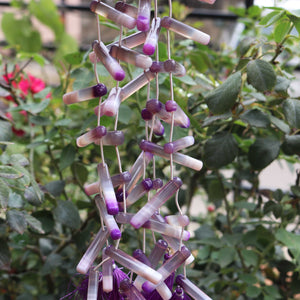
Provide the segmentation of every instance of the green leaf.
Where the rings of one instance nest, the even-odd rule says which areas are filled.
[[[9,164],[13,165],[28,166],[29,164],[29,162],[27,158],[20,154],[13,154],[10,156],[9,163]]]
[[[210,58],[208,57],[207,52],[199,49],[197,49],[189,53],[189,56],[188,56],[192,64],[199,72],[203,73],[207,70],[209,66],[211,66]]]
[[[46,184],[45,187],[49,193],[53,195],[55,197],[59,196],[63,191],[65,186],[65,181],[61,180],[56,180],[58,181],[53,181]]]
[[[80,219],[78,211],[75,205],[70,201],[58,201],[57,206],[54,210],[54,215],[57,221],[61,223],[62,224],[74,229],[78,229],[80,225]]]
[[[31,215],[30,215],[26,213],[25,214],[24,213],[25,219],[27,223],[30,227],[36,231],[41,234],[44,234],[45,233],[43,229],[42,228],[42,223],[37,219]]]
[[[276,10],[271,12],[262,18],[259,24],[264,26],[267,27],[271,25],[280,19],[285,13],[285,11],[283,10]]]
[[[17,58],[20,60],[30,59],[31,58],[41,66],[43,67],[47,62],[47,59],[45,58],[41,55],[37,53],[32,53],[21,52],[17,53]]]
[[[287,15],[289,18],[293,23],[295,27],[298,32],[298,35],[300,35],[300,20],[299,16],[294,15],[290,13],[287,13]]]
[[[269,116],[258,109],[250,109],[252,110],[247,110],[246,112],[242,114],[240,118],[245,122],[254,127],[256,127],[267,128],[270,124]]]
[[[6,215],[7,221],[10,227],[14,230],[21,234],[23,234],[25,230],[27,225],[26,222],[24,215],[22,212],[15,210],[9,210]]]
[[[276,84],[274,90],[279,93],[282,92],[286,93],[288,88],[289,88],[291,81],[291,80],[285,77],[281,76],[277,76],[277,79]]]
[[[64,31],[58,42],[58,48],[56,52],[55,59],[57,61],[63,58],[66,54],[71,53],[75,53],[73,52],[78,51],[78,45],[75,39],[71,36],[65,32]]]
[[[33,103],[20,105],[18,106],[18,110],[24,110],[29,112],[33,114],[35,114],[39,113],[45,109],[49,105],[50,101],[50,99],[48,98],[38,103]]]
[[[252,266],[256,267],[257,266],[259,262],[259,258],[258,254],[253,251],[254,250],[242,249],[241,252],[241,254],[244,260],[245,265],[248,267]]]
[[[255,170],[259,170],[264,168],[268,165],[279,155],[280,147],[280,143],[279,141],[269,137],[265,138],[257,138],[256,140],[250,147],[248,155],[249,160],[252,166]]]
[[[74,78],[75,80],[73,83],[73,90],[77,90],[88,87],[93,79],[94,77],[94,75],[90,70],[82,68],[77,68],[79,69],[74,70],[71,75],[71,78]]]
[[[198,84],[193,80],[193,78],[188,75],[186,75],[182,77],[177,77],[178,80],[185,84],[190,85],[194,85]]]
[[[205,127],[210,125],[219,120],[224,120],[228,119],[232,117],[232,113],[230,112],[226,112],[226,113],[218,115],[210,116],[206,117],[203,122],[202,126]]]
[[[37,206],[41,205],[43,199],[42,198],[41,192],[32,186],[26,188],[24,193],[24,197],[28,202],[29,203],[35,206]]]
[[[18,171],[15,167],[7,166],[0,166],[0,177],[10,179],[18,179],[24,176],[24,173]]]
[[[236,72],[236,73],[227,78],[225,82],[207,95],[206,94],[205,100],[210,110],[214,114],[222,114],[228,112],[232,108],[236,101],[241,87],[242,80],[241,76],[241,72]]]
[[[53,229],[55,224],[52,213],[50,211],[46,210],[41,210],[39,211],[33,212],[32,215],[35,218],[42,224],[42,229],[46,234],[51,232]]]
[[[29,119],[31,123],[35,124],[36,125],[42,126],[46,126],[51,124],[51,120],[49,118],[41,116],[37,116],[31,115]]]
[[[283,111],[287,121],[291,126],[296,128],[299,129],[300,127],[300,101],[298,100],[292,99],[288,99],[284,101],[283,106]]]
[[[223,268],[227,266],[232,263],[235,259],[236,252],[234,248],[228,247],[222,247],[218,254],[218,261],[222,269]]]
[[[12,193],[9,193],[8,204],[9,207],[14,208],[21,208],[23,206],[23,202],[22,197],[18,194],[14,192],[10,192]]]
[[[290,133],[290,127],[283,121],[282,120],[271,115],[270,116],[269,115],[270,119],[270,120],[273,125],[274,125],[280,130],[286,134]]]
[[[57,270],[63,263],[63,261],[61,255],[55,253],[51,253],[51,254],[47,256],[45,263],[41,269],[41,271],[40,269],[42,275],[46,275],[49,274],[55,270]]]
[[[124,124],[128,124],[131,121],[133,113],[132,109],[128,106],[123,104],[120,106],[119,113],[119,121]]]
[[[232,134],[226,132],[222,132],[215,135],[205,143],[204,148],[204,162],[208,168],[219,168],[224,166],[230,163],[234,160],[238,153],[238,145]]]
[[[81,163],[77,162],[76,162],[72,164],[71,168],[73,175],[79,182],[82,185],[82,187],[87,180],[88,176],[88,171],[85,165]]]
[[[247,66],[247,79],[249,83],[259,91],[263,92],[271,90],[275,85],[276,81],[276,75],[271,64],[269,62],[262,60],[257,60],[259,59],[251,61],[250,61]]]
[[[69,166],[73,163],[75,159],[76,151],[75,147],[70,144],[63,148],[60,158],[59,165],[60,170],[62,170]]]
[[[300,246],[299,248],[300,242],[300,236],[296,234],[289,232],[286,230],[282,228],[279,228],[275,234],[276,239],[288,247],[288,248],[291,252],[296,260],[300,263]]]
[[[83,58],[83,56],[81,52],[73,52],[75,53],[70,53],[64,56],[64,58],[66,61],[68,63],[72,65],[77,65],[81,63]]]
[[[251,298],[257,298],[261,293],[261,289],[255,286],[248,286],[246,289],[246,295]]]
[[[5,121],[0,120],[0,141],[10,141],[12,137],[12,127],[10,123]]]
[[[6,183],[0,178],[0,204],[2,208],[6,208],[8,203],[9,196],[10,190]]]
[[[250,274],[240,274],[239,277],[240,280],[248,284],[249,285],[251,284],[252,285],[256,283],[257,282],[257,278],[254,276]]]
[[[285,154],[289,155],[293,155],[295,154],[300,155],[300,135],[293,135],[291,136],[287,135],[286,134],[285,139],[282,145],[282,149]]]
[[[289,32],[291,28],[291,21],[288,19],[283,19],[285,20],[281,20],[276,26],[274,32],[274,39],[277,43],[281,43],[287,35]]]
[[[10,270],[10,265],[11,257],[10,253],[9,248],[5,239],[1,238],[0,239],[0,270],[4,270],[6,271]]]

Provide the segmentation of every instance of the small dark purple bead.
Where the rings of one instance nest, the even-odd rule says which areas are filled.
[[[150,69],[151,72],[156,73],[160,72],[161,67],[160,66],[160,62],[156,61],[154,61],[151,66]]]
[[[124,13],[126,12],[126,3],[119,1],[115,4],[115,9]]]
[[[126,171],[122,173],[122,175],[124,183],[126,183],[130,181],[131,180],[131,176],[130,172]]]
[[[166,102],[165,107],[167,112],[172,112],[177,110],[177,103],[174,101],[170,100]]]
[[[166,72],[170,72],[174,71],[176,64],[175,60],[171,59],[169,59],[164,62],[164,67]]]
[[[106,135],[107,131],[106,127],[104,126],[97,126],[95,129],[97,139],[98,138],[100,138]]]
[[[162,108],[162,104],[159,100],[155,99],[151,99],[146,102],[146,109],[147,109],[152,113],[154,114],[159,112]]]
[[[171,141],[170,143],[166,143],[164,146],[164,152],[168,154],[170,154],[174,153],[174,145]]]
[[[104,96],[107,92],[107,89],[105,85],[101,83],[98,84],[93,87],[93,91],[94,97],[100,97]]]
[[[168,245],[168,244],[165,240],[161,239],[156,242],[156,243],[160,248],[167,249]]]
[[[156,190],[162,187],[163,186],[163,182],[160,178],[156,178],[158,179],[155,179],[152,181],[153,185],[153,189]]]
[[[149,178],[145,178],[147,179],[142,180],[142,183],[145,190],[148,191],[152,189],[153,185],[153,183],[151,179]]]
[[[115,194],[116,194],[116,198],[118,202],[123,202],[123,190],[117,190]],[[125,196],[126,199],[128,195],[126,191]]]
[[[152,120],[153,115],[148,109],[144,108],[143,110],[142,108],[141,114],[142,118],[146,121]]]

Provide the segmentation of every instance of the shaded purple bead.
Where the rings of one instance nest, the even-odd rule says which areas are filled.
[[[142,108],[141,114],[142,118],[146,121],[148,121],[152,119],[153,115],[148,109],[144,108],[143,110]]]
[[[124,183],[126,183],[130,181],[131,179],[131,175],[129,171],[126,171],[122,173]]]
[[[172,72],[174,69],[176,64],[175,60],[171,59],[169,59],[164,62],[164,67],[166,72]]]
[[[105,126],[97,126],[95,129],[95,137],[100,138],[106,135],[107,134],[107,130]]]
[[[161,62],[157,61],[154,61],[151,66],[150,69],[151,72],[156,73],[160,72],[161,68]]]
[[[147,109],[152,113],[154,114],[159,112],[162,108],[162,104],[159,100],[155,99],[151,99],[146,102],[146,109]]]
[[[164,145],[164,152],[166,153],[171,154],[175,152],[174,150],[174,146],[172,142],[168,143]]]
[[[143,186],[146,191],[150,191],[152,189],[153,185],[152,180],[149,178],[147,178],[142,181]]]
[[[105,85],[101,83],[98,84],[93,87],[93,91],[94,97],[100,97],[104,96],[107,92],[107,89]]]
[[[123,190],[119,189],[121,190],[117,190],[116,193],[116,198],[118,202],[123,202]],[[128,194],[129,193],[125,192],[125,198],[127,198]]]
[[[133,255],[132,256],[140,261],[145,264],[151,267],[151,264],[149,260],[145,254],[141,249],[136,249],[133,253]]]
[[[177,103],[175,101],[169,100],[168,100],[165,105],[165,108],[167,112],[172,112],[177,110]]]
[[[148,31],[150,26],[149,22],[149,18],[142,16],[138,16],[136,23],[137,27],[137,29],[140,31],[144,31],[142,32]]]
[[[159,178],[155,178],[157,179],[152,180],[153,187],[151,187],[155,190],[156,190],[160,188],[163,186],[163,181]]]

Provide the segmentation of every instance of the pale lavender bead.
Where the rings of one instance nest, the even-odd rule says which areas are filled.
[[[121,295],[126,296],[126,299],[135,300],[146,300],[139,290],[137,290],[135,286],[130,282],[131,281],[127,278],[120,282],[120,291]]]
[[[93,50],[95,53],[97,57],[103,64],[107,70],[115,80],[120,81],[122,81],[125,77],[125,73],[118,62],[109,54],[109,51],[105,45],[100,41],[94,41],[92,45]]]
[[[120,224],[129,224],[131,219],[132,219],[133,215],[132,213],[128,213],[120,212],[115,216],[115,220]]]
[[[120,92],[121,92],[121,88],[117,88],[116,87],[112,88],[107,99],[101,104],[101,114],[111,117],[112,116],[114,116],[118,113],[121,101]]]
[[[153,133],[158,136],[162,136],[164,133],[164,127],[158,118],[154,118],[153,122],[148,122],[148,127],[152,128],[153,126]]]
[[[144,44],[143,49],[144,54],[149,55],[150,55],[154,54],[156,47],[158,43],[159,36],[161,27],[161,19],[159,18],[153,18],[152,20],[151,27],[148,33],[146,40]]]
[[[149,178],[145,178],[147,179],[143,179],[139,184],[134,187],[127,197],[126,201],[126,205],[129,206],[130,206],[140,199],[141,198],[149,191],[152,189],[153,185],[152,180]]]
[[[166,28],[174,32],[175,32],[184,37],[195,41],[200,43],[206,45],[208,44],[210,40],[210,36],[207,34],[188,25],[181,22],[170,17],[163,17],[161,22],[161,26]]]
[[[156,190],[160,189],[163,185],[163,181],[159,178],[155,178],[157,179],[152,180],[153,185],[153,189]]]
[[[104,245],[107,240],[109,235],[109,230],[105,227],[100,229],[92,242],[89,246],[88,248],[81,259],[76,268],[77,272],[78,272],[82,274],[87,274],[87,273]]]
[[[148,258],[151,263],[151,265],[154,269],[156,267],[163,256],[165,254],[168,247],[168,244],[165,240],[159,239],[156,243],[150,254]]]
[[[134,6],[129,4],[122,1],[117,1],[115,5],[115,9],[132,17],[136,19],[138,12],[138,8]]]
[[[152,267],[150,262],[145,253],[140,249],[136,249],[136,251],[135,249],[132,256],[136,259],[149,266],[150,267]]]
[[[104,96],[107,92],[107,89],[105,85],[101,83],[98,84],[93,86],[78,90],[67,93],[63,95],[63,102],[66,104],[71,104],[96,98]]]
[[[176,278],[176,283],[180,285],[188,295],[189,295],[193,298],[198,300],[213,300],[201,290],[193,283],[187,278],[186,278],[181,274],[179,274]]]
[[[145,32],[137,32],[133,34],[123,38],[122,40],[121,38],[121,45],[127,48],[134,48],[144,43],[146,39],[147,35],[147,33]],[[119,40],[108,45],[107,46],[107,47],[109,50],[112,45],[119,45]]]
[[[122,46],[120,47],[116,45],[112,45],[111,49],[110,47],[110,52],[111,56],[115,58],[133,65],[139,68],[146,69],[150,67],[152,63],[152,59],[148,56],[139,53],[135,51],[128,48],[126,48]]]
[[[113,175],[111,178],[111,182],[112,180],[113,187],[117,187],[117,186],[121,185],[130,181],[131,177],[130,173],[127,171],[126,171],[119,174]],[[100,182],[98,181],[91,184],[86,185],[84,188],[86,194],[89,195],[93,195],[99,193],[99,188]]]
[[[189,225],[190,221],[188,216],[186,215],[169,215],[165,217],[165,219],[169,225],[177,226],[181,227],[185,227],[185,226]]]
[[[99,276],[99,272],[91,269],[89,272],[88,286],[87,295],[87,300],[93,300],[97,299],[98,295],[98,288]]]
[[[190,255],[191,254],[189,250],[186,246],[182,246],[180,251],[178,251],[167,260],[165,262],[157,271],[162,275],[162,281],[163,281],[181,265],[184,263],[184,262]],[[146,280],[142,287],[145,292],[151,292],[158,287],[147,281]]]
[[[174,116],[174,124],[175,126],[179,126],[183,128],[188,128],[190,125],[190,121],[188,117],[180,107],[180,106],[177,105],[176,111],[173,112]],[[166,111],[165,106],[164,104],[162,108],[158,113],[157,116],[161,119],[167,123],[171,124],[172,120],[172,113]]]
[[[102,145],[107,146],[118,146],[123,144],[124,142],[124,135],[123,131],[118,131],[108,131],[106,135],[101,139]],[[100,140],[97,140],[94,142],[96,145],[100,145]]]
[[[136,24],[136,20],[132,17],[117,10],[102,2],[94,1],[92,1],[90,5],[90,10],[95,13],[109,19],[115,23],[126,27],[129,29],[133,29],[134,28]]]
[[[103,194],[107,209],[108,214],[114,215],[118,213],[119,209],[118,210],[118,205],[115,194],[113,186],[109,172],[108,167],[106,163],[101,163],[97,166],[100,183],[100,187]]]
[[[102,264],[102,283],[103,291],[106,292],[111,292],[113,289],[113,261],[110,257],[108,260],[108,256],[105,253],[105,249],[103,249],[102,252],[102,261],[104,261]]]
[[[122,92],[121,96],[122,100],[123,101],[129,97],[144,86],[149,82],[155,78],[155,74],[150,71],[146,71],[122,87]]]
[[[184,66],[172,59],[167,59],[169,60],[164,61],[163,65],[166,72],[171,72],[174,76],[181,77],[186,75],[186,70]]]
[[[171,156],[173,156],[173,162],[177,163],[195,170],[197,171],[201,170],[201,169],[203,165],[202,161],[196,159],[186,155],[179,153],[175,153]],[[150,152],[166,159],[170,159],[170,155],[164,152],[164,148],[160,146],[151,142],[143,140],[140,144],[140,148],[145,151]]]
[[[124,252],[119,249],[115,249],[115,247],[111,245],[111,246],[106,247],[105,253],[113,259],[125,267],[137,274],[148,280],[154,284],[158,284],[161,280],[162,279],[162,275],[150,267],[145,264],[141,262]]]
[[[172,112],[176,111],[178,106],[176,102],[172,100],[168,100],[165,105],[165,108],[167,112]]]
[[[105,127],[103,126],[97,126],[97,127],[87,132],[76,139],[76,143],[78,147],[84,147],[92,143],[97,140],[101,139],[102,137],[106,135],[107,131]]]
[[[186,136],[175,141],[168,143],[167,142],[164,146],[164,152],[168,154],[174,153],[179,151],[190,146],[194,144],[194,137],[192,136]]]
[[[114,217],[110,214],[108,214],[106,206],[103,200],[99,195],[95,197],[95,201],[100,214],[109,232],[112,239],[115,240],[119,239],[121,236],[121,232],[116,222]]]
[[[136,26],[137,24],[137,29],[144,32],[149,30],[150,24],[151,3],[151,0],[139,0],[137,17]]]
[[[171,180],[156,193],[132,218],[130,223],[133,227],[137,229],[141,227],[147,220],[149,220],[154,213],[158,209],[170,198],[175,194],[177,190],[181,187],[182,183],[181,179],[177,177],[175,177]]]

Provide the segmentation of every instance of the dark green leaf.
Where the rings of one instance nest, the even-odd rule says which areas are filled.
[[[230,118],[231,116],[232,118],[232,113],[230,112],[226,112],[228,113],[220,114],[222,115],[209,116],[204,119],[202,126],[205,127],[210,125],[215,122],[219,120],[225,120]]]
[[[47,256],[45,263],[41,269],[41,274],[44,275],[50,274],[53,271],[58,269],[62,264],[63,263],[61,255],[55,253],[51,253],[49,256]]]
[[[235,258],[236,252],[234,248],[228,247],[222,247],[218,254],[218,261],[222,269],[223,268],[227,266],[235,260]]]
[[[24,174],[20,172],[15,168],[10,166],[0,166],[0,177],[10,179],[18,179],[24,176]]]
[[[43,210],[39,211],[33,212],[32,216],[36,218],[42,225],[42,229],[46,234],[52,231],[54,227],[55,224],[52,213],[50,211],[46,210]]]
[[[215,238],[215,233],[211,227],[209,225],[205,224],[203,225],[195,231],[195,235],[198,240],[203,240],[209,238]]]
[[[271,115],[270,117],[269,115],[271,123],[277,127],[278,129],[287,134],[290,132],[290,127],[283,121],[282,120]]]
[[[18,106],[18,109],[27,111],[33,114],[35,114],[39,113],[45,109],[46,108],[47,108],[50,102],[50,99],[48,98],[38,103],[25,104],[21,105]]]
[[[255,142],[250,146],[249,153],[249,160],[252,166],[255,170],[259,170],[264,168],[272,162],[279,155],[280,147],[280,143],[279,141],[269,137],[265,138],[257,138]]]
[[[24,213],[25,219],[26,221],[29,226],[36,231],[41,234],[44,234],[45,233],[42,228],[42,223],[37,219],[31,215],[30,215],[26,213],[25,215]]]
[[[243,201],[238,201],[240,202],[236,202],[235,201],[234,206],[240,209],[245,209],[251,211],[255,210],[256,206],[256,204],[251,202]]]
[[[248,110],[240,116],[241,120],[245,122],[254,127],[258,127],[267,128],[270,124],[269,116],[258,109],[250,109],[252,110]]]
[[[300,135],[295,135],[291,136],[287,135],[286,134],[285,139],[282,145],[282,149],[285,154],[289,155],[293,155],[295,154],[300,155]]]
[[[78,52],[73,52],[75,53],[70,53],[64,56],[64,58],[68,63],[72,65],[76,65],[81,63],[83,58],[82,53]]]
[[[199,49],[189,53],[189,58],[193,66],[195,66],[198,71],[202,73],[203,73],[207,70],[209,66],[211,66],[210,58],[208,57],[207,52]]]
[[[276,26],[274,32],[274,38],[277,43],[281,43],[287,35],[289,32],[291,28],[291,21],[288,19],[283,19],[285,20],[281,20]]]
[[[237,98],[240,91],[242,81],[241,76],[241,72],[237,72],[232,75],[221,85],[214,90],[209,93],[205,98],[205,100],[210,110],[214,114],[222,114],[228,112],[232,108],[235,103]]]
[[[218,133],[208,140],[204,146],[204,161],[208,168],[219,168],[226,165],[230,163],[234,160],[238,153],[238,145],[232,134],[226,132]]]
[[[240,274],[239,277],[239,279],[246,283],[248,284],[246,285],[255,284],[257,282],[257,278],[254,276],[250,274]]]
[[[12,136],[12,127],[10,123],[5,121],[0,120],[0,141],[10,141]]]
[[[0,270],[4,270],[6,271],[10,270],[10,265],[11,257],[8,245],[7,244],[6,240],[1,238],[0,241]]]
[[[76,80],[73,83],[73,90],[77,90],[85,88],[89,86],[90,86],[92,79],[93,81],[94,75],[90,70],[82,68],[77,68],[79,69],[75,69],[70,76]]]
[[[246,289],[246,295],[251,298],[257,298],[261,293],[261,289],[255,286],[248,286]]]
[[[36,116],[32,115],[34,116],[30,116],[30,122],[36,125],[42,126],[46,126],[51,124],[51,120],[49,118],[40,116]]]
[[[287,92],[287,90],[289,87],[291,82],[292,81],[287,78],[282,76],[277,76],[277,79],[276,84],[274,90],[277,92]]]
[[[24,215],[22,212],[15,210],[9,210],[6,215],[9,226],[14,230],[21,234],[23,234],[25,230],[27,225],[26,222]]]
[[[299,129],[300,127],[300,101],[298,100],[292,99],[288,99],[284,101],[283,106],[283,111],[287,121],[291,126],[296,128]]]
[[[71,167],[73,175],[79,182],[82,185],[82,187],[87,180],[88,176],[88,171],[84,164],[78,162],[74,162]]]
[[[10,192],[12,193],[9,193],[8,204],[9,207],[14,208],[21,208],[23,206],[23,202],[22,197],[18,194],[14,192]]]
[[[62,151],[59,163],[59,167],[61,171],[62,170],[69,166],[74,162],[76,153],[76,149],[70,144],[66,146]]]
[[[58,222],[74,229],[78,229],[80,225],[80,219],[79,214],[77,208],[72,202],[68,201],[58,201],[57,206],[54,211],[54,215]]]
[[[260,22],[260,25],[263,25],[267,27],[271,25],[280,19],[285,13],[285,11],[283,10],[276,10],[271,12],[262,18]]]
[[[6,183],[0,178],[0,204],[2,208],[6,208],[8,203],[9,196],[10,190]]]
[[[55,197],[59,196],[63,191],[65,186],[65,181],[61,180],[56,180],[58,181],[53,181],[46,184],[45,187],[49,193],[53,195]]]
[[[249,83],[253,86],[259,91],[263,92],[271,90],[275,85],[276,81],[276,75],[271,64],[269,62],[262,60],[254,60],[250,62],[249,62],[247,66],[247,78]]]
[[[42,202],[41,193],[31,186],[26,188],[24,193],[24,197],[28,202],[29,203],[35,206],[37,206],[41,205]]]

